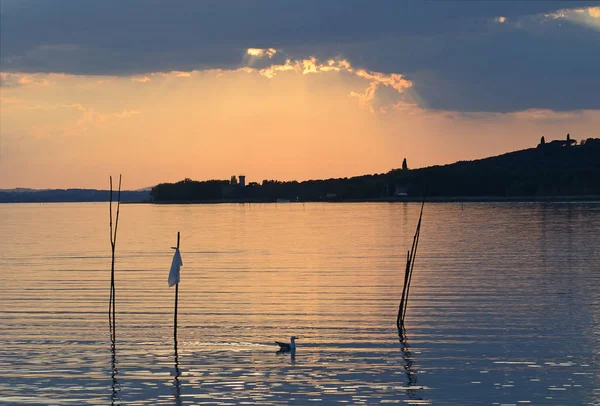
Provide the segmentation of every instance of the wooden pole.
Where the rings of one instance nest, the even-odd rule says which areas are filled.
[[[404,308],[405,299],[408,282],[409,271],[410,271],[411,252],[407,250],[407,258],[405,272],[405,276],[403,285],[403,289],[401,299],[399,306],[397,318],[397,326],[400,331],[401,325],[403,320]]]
[[[109,303],[109,325],[111,329],[111,338],[114,342],[116,338],[116,319],[115,315],[116,309],[116,302],[115,279],[114,273],[115,257],[115,251],[117,236],[118,224],[120,208],[120,200],[122,177],[120,174],[117,199],[117,207],[115,221],[114,234],[113,230],[112,201],[113,193],[112,176],[110,176],[109,213],[110,218],[109,222],[110,230],[111,254],[111,281]]]
[[[175,292],[174,315],[174,346],[175,368],[175,405],[181,405],[180,388],[180,380],[179,382],[180,373],[178,361],[178,354],[177,331],[178,299],[178,290],[179,282],[175,285],[176,287]],[[180,246],[180,233],[178,230],[177,237],[177,242],[176,249],[178,250]]]
[[[403,315],[402,316],[402,320],[404,321],[406,315],[408,299],[409,297],[410,284],[412,280],[412,276],[413,272],[417,249],[418,245],[418,240],[420,235],[420,231],[421,219],[419,219],[419,223],[417,229],[416,235],[417,235],[416,241],[417,241],[414,248],[414,252],[412,252],[412,258],[410,266],[410,271],[408,277],[408,282],[406,292],[405,302]]]
[[[423,210],[425,202],[425,197],[421,207],[420,214],[411,249],[408,253],[405,271],[405,275],[402,295],[398,310],[397,321],[397,327],[400,333],[404,326],[404,321],[406,313],[409,293],[410,283],[411,281],[418,244],[422,219]]]
[[[110,287],[109,306],[108,310],[109,320],[109,325],[111,329],[111,338],[112,336],[112,303],[113,299],[114,279],[114,261],[111,261],[111,280]],[[110,234],[111,252],[114,252],[113,247],[113,231],[112,222],[113,218],[112,213],[112,175],[109,178],[110,185],[109,202],[109,228]],[[114,259],[114,253],[112,257]]]
[[[178,285],[179,283],[176,284],[175,294],[174,315],[174,336],[175,348],[177,348],[177,324],[178,302]],[[180,232],[178,232],[177,235],[177,250],[179,249],[180,245]]]

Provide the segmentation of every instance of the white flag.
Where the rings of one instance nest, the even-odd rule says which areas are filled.
[[[183,264],[180,253],[179,249],[176,249],[173,257],[168,280],[169,287],[172,287],[180,282],[180,268]]]

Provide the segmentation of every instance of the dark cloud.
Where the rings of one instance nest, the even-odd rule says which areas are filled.
[[[370,2],[352,0],[291,2],[276,0],[131,1],[109,0],[90,2],[76,0],[64,1],[1,0],[0,63],[3,72],[61,72],[77,74],[138,74],[161,71],[236,67],[240,65],[246,48],[276,48],[295,58],[315,55],[324,58],[341,55],[347,58],[353,65],[387,73],[403,73],[415,83],[412,93],[432,108],[472,111],[506,111],[530,108],[550,108],[560,110],[600,108],[600,81],[596,72],[600,71],[600,32],[564,21],[542,22],[532,16],[553,12],[559,9],[591,6],[593,2],[561,1],[421,1]],[[494,23],[493,19],[500,16],[507,18],[504,24]]]
[[[411,91],[430,108],[472,111],[497,111],[504,112],[535,108],[544,108],[557,110],[600,109],[600,50],[600,33],[584,27],[557,21],[548,21],[542,30],[517,29],[513,26],[500,27],[483,34],[469,34],[456,37],[438,36],[390,39],[346,48],[345,54],[351,61],[356,61],[377,71],[386,72],[402,67],[401,72],[415,84]]]

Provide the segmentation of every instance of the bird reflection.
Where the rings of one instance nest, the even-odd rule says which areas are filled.
[[[290,361],[292,365],[295,365],[295,361],[296,351],[295,349],[290,351],[283,350],[279,350],[275,353],[279,356],[281,355],[285,355],[289,354],[290,356]]]
[[[418,384],[418,379],[416,373],[412,369],[414,361],[412,352],[410,350],[410,346],[409,346],[404,325],[402,324],[398,331],[399,336],[399,340],[402,346],[401,350],[402,352],[402,357],[404,361],[404,367],[407,378],[407,388],[406,392],[407,396],[411,399],[420,400],[424,400],[420,393],[421,388]]]
[[[177,343],[175,340],[174,349],[174,365],[175,369],[173,385],[174,389],[174,395],[175,405],[182,405],[181,400],[180,381],[179,377],[181,376],[180,368],[179,370],[178,351]]]

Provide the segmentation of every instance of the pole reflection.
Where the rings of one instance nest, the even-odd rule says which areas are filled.
[[[404,363],[404,367],[407,379],[406,389],[406,393],[409,399],[418,400],[424,400],[421,394],[422,386],[419,386],[417,374],[413,370],[413,366],[414,360],[406,334],[406,332],[403,324],[398,330],[399,340],[402,346],[401,347],[402,356]]]
[[[181,401],[181,385],[180,378],[181,374],[179,366],[177,341],[175,341],[174,346],[174,368],[175,368],[173,385],[174,391],[173,390],[174,400],[174,404],[178,406],[182,404]]]
[[[113,326],[111,326],[111,384],[112,388],[111,399],[111,406],[121,405],[121,400],[120,396],[121,388],[118,378],[118,371],[116,357],[116,341],[113,339],[114,335]]]

